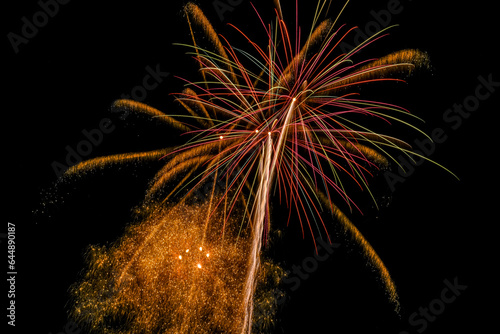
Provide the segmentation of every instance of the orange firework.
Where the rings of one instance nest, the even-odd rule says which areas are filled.
[[[156,211],[138,224],[129,227],[124,236],[109,247],[91,247],[88,252],[89,268],[82,281],[72,287],[74,302],[72,316],[80,323],[95,331],[105,333],[234,333],[242,330],[245,309],[242,306],[242,286],[247,268],[248,237],[243,235],[238,238],[233,224],[226,224],[226,238],[220,238],[222,218],[216,215],[212,216],[209,225],[205,224],[209,203],[197,205],[178,205]]]
[[[237,28],[254,52],[236,48],[216,33],[209,21],[196,5],[189,3],[184,8],[193,42],[188,48],[201,70],[202,82],[186,82],[186,90],[176,95],[177,101],[188,112],[184,115],[169,115],[142,103],[120,99],[112,105],[117,110],[145,114],[189,136],[185,145],[148,152],[124,154],[95,158],[70,168],[64,177],[68,179],[81,176],[90,170],[132,162],[165,159],[165,164],[151,181],[141,211],[146,218],[128,229],[124,237],[109,247],[93,247],[89,252],[89,269],[82,281],[73,287],[74,304],[72,315],[93,330],[105,333],[213,333],[250,333],[255,322],[254,297],[259,279],[264,282],[260,248],[267,240],[270,230],[270,202],[273,194],[297,216],[303,234],[325,234],[325,239],[331,240],[320,212],[328,210],[360,246],[367,260],[377,269],[395,309],[399,307],[396,289],[387,269],[371,245],[335,202],[340,201],[350,210],[358,210],[348,191],[348,181],[371,195],[369,180],[373,171],[397,161],[393,156],[394,152],[426,158],[411,151],[410,144],[389,135],[371,130],[372,123],[379,125],[400,124],[422,134],[410,121],[418,119],[402,108],[391,104],[361,99],[358,86],[381,81],[397,82],[416,69],[428,67],[428,56],[423,52],[412,49],[397,51],[381,58],[355,62],[355,56],[385,33],[386,28],[345,54],[337,46],[354,30],[335,27],[336,20],[319,21],[328,1],[319,1],[309,36],[302,42],[298,26],[293,41],[277,0],[276,21],[263,27],[268,43],[261,47]],[[278,282],[282,274],[278,266],[266,261],[264,270]],[[204,40],[210,46],[204,49],[199,42]],[[189,119],[185,122],[178,121],[179,116]],[[248,67],[257,67],[257,74]]]

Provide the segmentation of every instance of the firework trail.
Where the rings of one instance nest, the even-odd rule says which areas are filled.
[[[398,51],[380,58],[354,61],[359,52],[387,34],[385,28],[347,53],[339,52],[338,45],[355,30],[336,26],[337,19],[320,21],[320,17],[328,11],[330,1],[318,1],[310,33],[303,39],[296,17],[295,30],[285,23],[280,2],[276,1],[275,21],[267,25],[255,10],[268,42],[262,48],[237,27],[231,26],[246,39],[252,51],[236,48],[216,32],[201,10],[190,2],[184,9],[193,43],[185,46],[199,66],[202,80],[198,82],[186,81],[186,89],[175,96],[177,101],[188,113],[184,115],[167,115],[152,107],[129,100],[117,100],[112,107],[117,110],[146,115],[190,137],[184,145],[149,152],[124,154],[95,158],[70,168],[64,176],[65,181],[83,176],[89,171],[135,162],[165,160],[165,164],[151,181],[141,210],[146,218],[129,228],[123,238],[108,248],[91,248],[89,259],[89,269],[84,279],[73,287],[74,303],[72,314],[92,330],[107,333],[173,332],[180,333],[251,333],[254,321],[254,298],[262,270],[261,248],[267,241],[271,229],[270,199],[274,194],[289,210],[289,217],[296,213],[303,234],[324,234],[330,240],[326,225],[320,213],[327,209],[360,246],[365,257],[377,269],[391,301],[397,310],[399,306],[396,289],[387,269],[371,245],[335,202],[339,201],[351,211],[359,209],[347,191],[351,184],[367,192],[375,200],[369,188],[369,180],[373,171],[397,162],[395,153],[429,159],[411,152],[411,146],[402,140],[371,130],[369,124],[385,125],[400,124],[422,134],[411,122],[419,119],[403,108],[387,103],[361,99],[358,86],[382,81],[397,82],[416,69],[428,67],[428,59],[425,53],[413,49]],[[280,268],[266,263],[266,272],[279,278]],[[112,296],[102,296],[107,283],[112,285]]]
[[[259,173],[260,182],[258,188],[256,196],[255,217],[253,220],[255,225],[254,230],[254,236],[250,256],[250,268],[247,275],[244,292],[244,300],[247,310],[245,317],[245,323],[247,323],[247,328],[244,328],[243,332],[251,330],[251,322],[253,310],[253,295],[255,291],[255,285],[260,257],[260,249],[264,228],[265,219],[269,204],[270,191],[277,161],[283,142],[286,137],[287,133],[286,129],[288,128],[295,105],[296,99],[292,98],[292,103],[288,109],[283,126],[284,130],[280,133],[276,149],[278,151],[273,153],[274,147],[270,131],[265,145],[262,149]]]

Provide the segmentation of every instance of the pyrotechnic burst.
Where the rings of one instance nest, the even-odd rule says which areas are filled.
[[[89,268],[82,282],[73,286],[72,293],[75,299],[73,313],[75,319],[90,329],[98,332],[109,333],[233,333],[240,329],[245,310],[242,306],[242,285],[247,268],[247,255],[250,239],[245,235],[238,236],[233,224],[226,225],[226,238],[219,238],[223,218],[215,215],[210,218],[210,223],[206,224],[209,202],[199,205],[178,205],[156,211],[139,224],[130,227],[122,238],[109,248],[103,247],[91,247],[88,253]]]
[[[89,262],[90,268],[81,283],[75,285],[73,314],[95,331],[125,333],[160,332],[193,333],[223,332],[232,333],[248,333],[252,331],[253,300],[261,259],[261,246],[267,242],[270,230],[270,201],[273,196],[298,218],[303,235],[318,234],[330,242],[327,226],[320,214],[327,209],[359,245],[368,261],[376,267],[391,301],[398,308],[396,288],[383,262],[369,243],[336,203],[340,201],[351,211],[359,209],[348,192],[351,183],[370,194],[369,180],[373,172],[394,162],[393,153],[412,155],[410,144],[391,136],[371,130],[372,126],[399,124],[421,133],[411,122],[417,118],[401,107],[387,103],[363,99],[357,87],[384,81],[401,81],[416,68],[429,66],[426,53],[413,49],[398,51],[377,59],[355,60],[359,52],[384,36],[387,29],[382,30],[348,52],[341,52],[338,47],[346,37],[352,35],[354,28],[337,27],[337,19],[318,20],[327,12],[328,1],[318,1],[310,32],[305,39],[296,21],[294,27],[287,23],[276,0],[276,21],[266,24],[255,10],[268,43],[260,46],[238,28],[231,25],[246,41],[247,49],[238,48],[217,33],[198,6],[189,2],[184,9],[193,43],[185,46],[201,68],[201,81],[186,81],[186,90],[176,95],[176,100],[188,113],[184,115],[168,115],[150,106],[130,100],[117,100],[112,107],[118,110],[147,115],[176,129],[188,138],[183,145],[150,152],[123,154],[92,159],[70,168],[64,178],[82,177],[87,171],[133,162],[165,160],[165,165],[151,181],[141,212],[146,212],[146,218],[129,229],[123,238],[108,248],[91,248]],[[200,196],[200,188],[204,197],[199,205],[192,200]],[[110,285],[113,292],[110,297],[102,295]],[[271,266],[276,277],[281,269]]]

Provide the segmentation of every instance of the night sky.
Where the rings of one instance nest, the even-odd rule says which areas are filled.
[[[332,227],[332,236],[340,246],[294,287],[284,285],[288,300],[279,312],[275,333],[454,333],[465,328],[478,333],[484,333],[496,314],[496,282],[493,268],[497,266],[496,234],[498,219],[496,137],[500,88],[497,45],[498,21],[493,5],[485,1],[451,2],[437,6],[431,1],[356,1],[352,0],[338,22],[349,27],[358,25],[363,33],[384,25],[398,24],[388,35],[359,55],[359,59],[381,56],[400,49],[415,48],[428,52],[432,68],[409,77],[406,84],[386,84],[363,87],[363,92],[380,100],[401,105],[427,121],[419,127],[435,138],[431,145],[409,131],[400,133],[401,137],[423,151],[426,156],[452,171],[460,180],[432,163],[423,162],[402,177],[394,167],[392,183],[387,181],[387,174],[379,173],[373,182],[375,195],[383,204],[378,212],[367,199],[368,193],[358,194],[364,215],[353,213],[352,220],[375,248],[388,268],[398,288],[402,309],[399,316],[394,314],[376,274],[361,256],[359,247]],[[131,209],[141,201],[148,180],[160,165],[100,173],[66,188],[65,201],[43,207],[46,192],[57,179],[57,169],[67,162],[68,149],[76,149],[87,133],[99,128],[104,133],[98,144],[92,146],[87,158],[117,153],[151,150],[180,143],[179,139],[166,129],[144,120],[121,119],[108,110],[111,103],[122,96],[134,94],[145,102],[167,113],[180,112],[170,93],[181,91],[183,83],[180,77],[196,80],[196,64],[176,42],[189,43],[189,32],[182,13],[182,1],[100,2],[69,1],[51,12],[35,31],[24,29],[29,38],[21,39],[25,22],[44,19],[39,2],[31,0],[4,4],[4,64],[3,109],[4,189],[2,233],[6,233],[8,221],[16,225],[16,326],[13,333],[60,333],[69,321],[66,312],[69,286],[77,280],[84,266],[83,254],[89,244],[108,244],[117,239],[131,220]],[[283,209],[276,205],[273,225],[284,233],[272,243],[267,253],[288,270],[314,260],[314,249],[311,236],[302,237],[298,223],[292,220],[287,228]],[[209,1],[198,1],[218,32],[242,42],[228,23],[233,23],[262,42],[262,27],[248,1]],[[272,1],[256,1],[255,5],[265,18],[271,17]],[[303,6],[300,13],[306,35],[314,9]],[[155,72],[157,81],[145,90],[143,78]],[[293,15],[294,3],[283,4],[285,15]],[[424,308],[436,310],[437,314],[426,317],[420,314]],[[214,8],[221,3],[233,3],[223,12]],[[6,253],[7,235],[1,234],[2,249]],[[335,1],[331,8],[336,14],[343,3]],[[4,312],[8,301],[6,284],[3,294]]]

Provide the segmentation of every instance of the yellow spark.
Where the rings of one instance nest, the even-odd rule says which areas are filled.
[[[201,269],[202,265],[201,267],[201,264],[197,264],[197,267]]]

